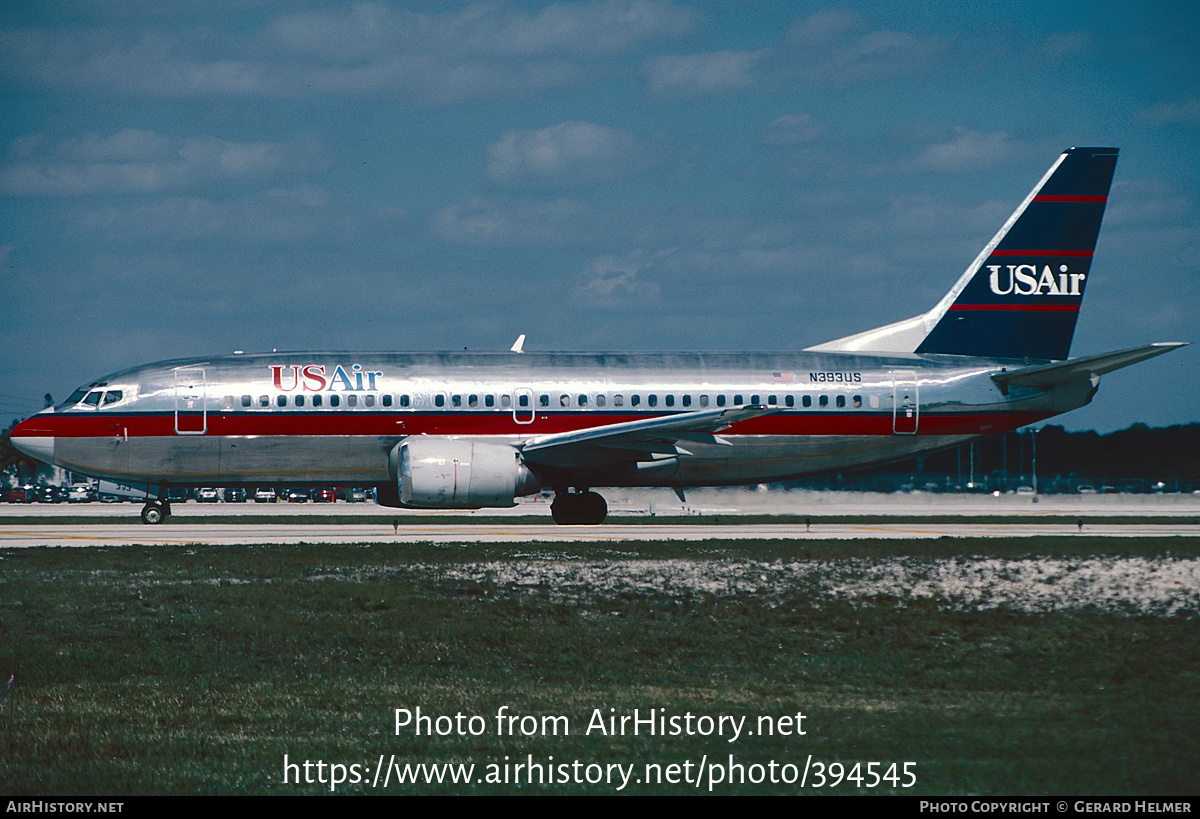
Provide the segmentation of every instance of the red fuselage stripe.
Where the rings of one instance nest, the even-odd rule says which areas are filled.
[[[952,311],[1038,311],[1061,312],[1079,312],[1079,305],[1056,305],[1034,304],[955,304],[948,308]]]
[[[209,412],[204,420],[205,436],[183,434],[179,438],[234,436],[291,436],[295,437],[449,435],[543,435],[664,416],[660,415],[587,412],[538,415],[532,424],[517,424],[510,413],[378,413],[284,412],[246,413]],[[749,419],[736,424],[721,435],[767,435],[790,436],[831,435],[893,435],[892,413],[826,409],[793,411]],[[175,414],[106,415],[81,413],[34,417],[22,423],[14,433],[19,437],[53,437],[67,439],[108,439],[176,436]],[[1004,412],[949,414],[926,412],[919,416],[919,433],[932,435],[992,433],[1031,423],[1046,416],[1028,412]],[[184,429],[199,428],[203,417],[196,413],[181,417],[194,423]]]
[[[991,257],[1000,256],[1018,256],[1022,257],[1053,256],[1082,257],[1092,257],[1095,251],[1089,250],[1068,250],[1060,249],[1042,250],[1020,249],[1006,249],[1004,250],[994,250],[990,255]]]
[[[1039,195],[1034,198],[1033,202],[1071,202],[1094,203],[1103,203],[1107,202],[1107,196],[1058,195]]]

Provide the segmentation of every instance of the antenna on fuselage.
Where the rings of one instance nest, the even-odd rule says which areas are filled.
[[[520,334],[510,349],[512,352],[519,353],[523,353],[523,345],[526,338],[526,334]]]

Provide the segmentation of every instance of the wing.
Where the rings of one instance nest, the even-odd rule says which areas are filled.
[[[739,407],[682,413],[536,437],[526,441],[521,447],[524,459],[529,462],[555,466],[593,466],[607,463],[648,461],[690,454],[679,442],[727,445],[731,443],[717,434],[740,421],[781,411],[777,406],[745,405]]]

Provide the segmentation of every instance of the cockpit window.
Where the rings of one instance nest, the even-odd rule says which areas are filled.
[[[79,388],[74,392],[64,401],[59,405],[58,409],[67,409],[75,406],[82,401],[84,397],[88,394],[88,388]]]
[[[108,390],[105,394],[103,399],[102,406],[106,406],[121,401],[123,397],[123,391],[119,390]]]
[[[83,403],[94,408],[98,406],[102,397],[103,391],[98,390],[88,393],[84,399]]]

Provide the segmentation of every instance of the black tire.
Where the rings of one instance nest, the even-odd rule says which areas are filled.
[[[141,519],[144,524],[151,525],[157,525],[162,523],[167,516],[163,506],[157,503],[148,503],[141,509]]]
[[[607,505],[603,497],[597,493],[591,491],[583,493],[562,493],[557,495],[551,505],[552,518],[558,525],[599,525],[605,521],[607,513]]]

